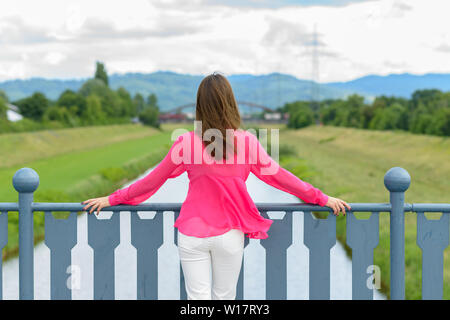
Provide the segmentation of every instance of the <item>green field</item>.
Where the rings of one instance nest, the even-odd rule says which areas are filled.
[[[307,166],[316,173],[307,181],[320,188],[327,194],[344,199],[348,202],[389,202],[389,192],[384,188],[383,177],[387,170],[397,165],[404,168],[411,174],[411,185],[404,196],[407,203],[422,203],[427,202],[450,203],[450,138],[446,138],[400,132],[363,130],[350,128],[310,126],[302,130],[280,130],[280,143],[292,145],[297,151],[298,156],[306,160]],[[406,213],[405,233],[406,235],[405,248],[406,270],[406,299],[421,299],[421,250],[416,244],[416,218],[414,213]],[[388,294],[389,278],[389,213],[380,213],[380,242],[374,253],[374,263],[380,267],[382,274],[382,290]],[[444,265],[444,299],[450,299],[450,251],[448,247],[445,251]],[[345,217],[338,217],[337,232],[339,240],[345,244]],[[427,218],[437,218],[436,214],[430,214]]]
[[[115,125],[23,133],[13,135],[0,135],[0,144],[8,151],[0,154],[0,186],[0,202],[17,202],[18,196],[12,185],[12,177],[17,170],[23,167],[33,168],[40,175],[40,184],[34,195],[34,202],[80,202],[89,198],[107,195],[121,186],[125,182],[136,177],[149,168],[159,162],[168,150],[172,143],[170,130],[158,130],[139,125]],[[18,233],[18,226],[17,213],[13,213],[9,216],[8,233],[8,244],[3,253],[4,258],[8,258],[17,254]],[[43,214],[38,212],[35,216],[35,241],[43,239]]]

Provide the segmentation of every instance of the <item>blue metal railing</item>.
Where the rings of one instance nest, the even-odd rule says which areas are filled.
[[[409,204],[404,202],[404,195],[410,184],[410,177],[407,171],[399,167],[393,167],[385,174],[384,183],[390,194],[390,203],[351,203],[352,210],[347,212],[346,221],[347,243],[352,250],[352,299],[373,299],[373,289],[368,286],[368,270],[373,264],[373,251],[379,240],[379,212],[390,212],[390,287],[391,299],[405,299],[405,212],[417,212],[417,243],[423,253],[422,284],[422,299],[443,299],[444,249],[449,245],[449,222],[450,204]],[[77,242],[76,212],[82,212],[84,206],[80,203],[33,203],[33,194],[39,184],[39,175],[32,168],[22,168],[16,172],[13,178],[13,186],[19,194],[19,203],[0,203],[0,250],[7,244],[8,212],[19,211],[19,299],[34,299],[34,287],[33,212],[45,212],[45,242],[51,253],[50,279],[51,299],[72,299],[71,290],[67,285],[67,269],[71,264],[71,251]],[[114,277],[114,251],[120,242],[120,211],[131,211],[131,242],[137,251],[137,299],[158,299],[158,248],[163,244],[163,212],[172,210],[177,218],[182,204],[153,203],[149,204],[113,206],[103,209],[114,212],[110,219],[99,219],[93,214],[88,216],[88,242],[94,253],[94,299],[114,299],[115,294]],[[304,243],[309,250],[309,299],[330,299],[330,250],[336,243],[336,217],[330,213],[326,219],[316,219],[312,212],[331,212],[330,208],[307,204],[260,204],[256,205],[263,217],[269,218],[268,211],[285,211],[284,219],[273,219],[269,238],[259,240],[266,252],[266,299],[286,299],[287,283],[287,249],[292,243],[292,212],[304,212]],[[243,299],[243,274],[242,269],[238,281],[236,300]],[[137,211],[156,211],[154,219],[140,219]],[[424,212],[443,212],[440,220],[429,220],[425,217]],[[67,211],[72,212],[67,219],[54,219],[53,211]],[[364,220],[355,218],[354,212],[372,212],[370,218]],[[180,271],[180,298],[186,299],[183,275]],[[2,296],[2,272],[0,259],[0,299]],[[250,242],[246,236],[245,247]],[[177,232],[173,241],[177,244]]]

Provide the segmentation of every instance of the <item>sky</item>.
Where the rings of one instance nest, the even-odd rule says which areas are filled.
[[[188,0],[16,0],[0,2],[0,81],[37,77],[62,79],[85,78],[93,76],[96,60],[105,63],[108,73],[171,71],[180,73],[204,75],[217,71],[226,74],[266,74],[274,72],[286,73],[302,79],[311,79],[321,82],[347,81],[370,74],[386,75],[393,73],[450,73],[450,1],[446,0]],[[313,50],[317,52],[318,67],[313,67]]]

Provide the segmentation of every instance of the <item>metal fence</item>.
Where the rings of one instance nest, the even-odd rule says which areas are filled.
[[[384,183],[390,194],[390,203],[351,203],[352,210],[347,212],[346,219],[347,244],[352,250],[352,299],[373,299],[373,288],[367,285],[369,276],[368,272],[373,264],[373,252],[379,241],[379,212],[390,212],[390,287],[391,299],[405,299],[405,212],[417,212],[417,244],[422,250],[422,299],[443,299],[444,249],[449,245],[449,222],[450,204],[409,204],[404,202],[404,195],[410,184],[410,175],[403,168],[393,167],[384,175]],[[32,168],[22,168],[16,172],[13,178],[13,185],[18,194],[18,203],[0,203],[0,250],[7,244],[8,212],[19,212],[19,299],[34,299],[34,251],[33,212],[45,212],[45,243],[50,250],[50,277],[51,299],[72,299],[71,289],[66,285],[69,275],[66,271],[71,264],[71,250],[77,243],[77,213],[84,211],[82,203],[33,203],[33,194],[39,184],[39,175]],[[158,248],[163,244],[163,212],[170,211],[178,215],[182,204],[153,203],[149,204],[113,206],[105,209],[113,212],[111,219],[98,219],[95,214],[88,215],[88,242],[94,253],[94,299],[115,299],[114,270],[114,251],[120,242],[120,211],[131,211],[131,242],[137,253],[137,299],[158,299]],[[268,211],[285,211],[283,219],[273,220],[269,238],[259,240],[266,252],[266,299],[287,299],[287,249],[292,245],[292,212],[304,212],[304,244],[309,250],[309,299],[330,299],[330,250],[336,243],[336,218],[328,207],[298,203],[290,204],[256,204],[263,217],[269,218]],[[243,267],[238,282],[236,299],[243,300]],[[140,219],[137,211],[157,211],[153,219]],[[186,299],[184,280],[180,265],[180,299]],[[440,220],[428,220],[424,212],[443,212]],[[56,211],[70,211],[68,219],[56,219],[52,214]],[[371,212],[370,219],[357,219],[354,212]],[[326,219],[315,218],[313,212],[329,212]],[[2,298],[2,272],[0,259],[0,298]],[[245,247],[250,242],[246,236]],[[177,232],[173,240],[177,244]]]

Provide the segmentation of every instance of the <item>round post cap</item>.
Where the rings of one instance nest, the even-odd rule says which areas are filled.
[[[391,192],[403,192],[407,190],[410,186],[411,178],[408,172],[404,169],[400,167],[393,167],[387,171],[384,177],[384,184],[387,189]]]
[[[13,185],[16,191],[24,193],[29,193],[34,192],[38,188],[39,182],[39,176],[35,170],[31,168],[25,167],[16,171],[13,177]]]

